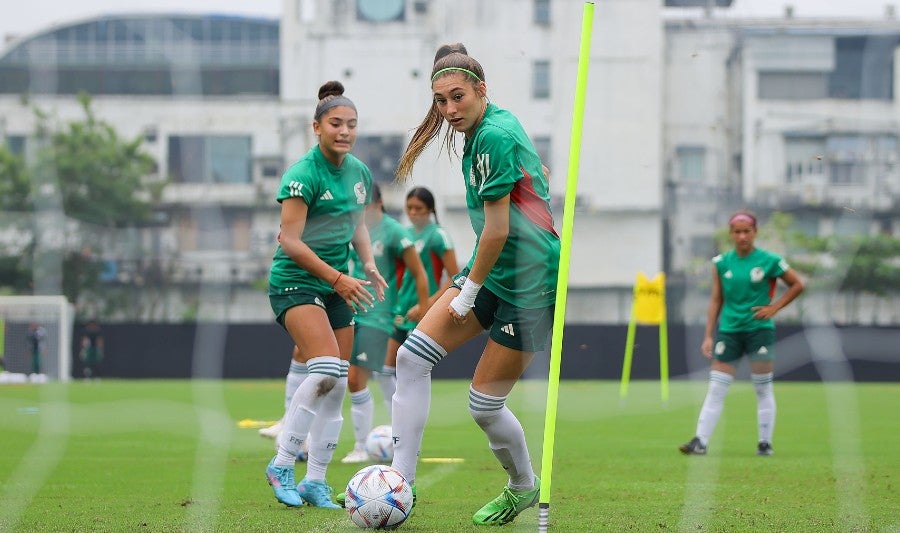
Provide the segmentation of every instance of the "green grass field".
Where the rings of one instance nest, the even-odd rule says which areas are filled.
[[[706,383],[673,381],[668,407],[661,404],[657,382],[633,382],[626,404],[618,400],[618,382],[566,382],[561,385],[550,509],[550,530],[561,532],[640,531],[900,531],[900,387],[895,384],[835,384],[775,382],[778,411],[774,457],[756,457],[755,395],[748,382],[734,384],[707,457],[683,457],[675,447],[692,436]],[[0,531],[357,531],[344,512],[305,507],[293,510],[276,502],[262,472],[273,453],[272,442],[259,437],[256,429],[237,427],[241,419],[273,420],[281,416],[282,381],[104,381],[87,383],[0,386]],[[470,523],[472,513],[499,492],[506,479],[467,410],[467,381],[437,381],[422,457],[460,457],[461,463],[420,463],[417,483],[419,502],[411,518],[400,529],[411,532],[484,531]],[[525,425],[536,470],[540,471],[547,383],[521,382],[508,403]],[[341,465],[339,459],[353,446],[348,400],[342,441],[329,470],[329,481],[338,491],[361,465]],[[537,508],[526,511],[502,531],[536,531]],[[379,397],[375,423],[385,423],[386,414]],[[305,469],[298,463],[298,479]]]

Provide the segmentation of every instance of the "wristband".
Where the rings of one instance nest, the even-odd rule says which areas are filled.
[[[331,286],[334,288],[336,284],[340,279],[343,275],[342,271],[341,273],[340,271],[339,274],[335,279]]]
[[[473,280],[467,278],[462,288],[460,293],[451,300],[450,305],[457,314],[464,317],[471,309],[474,305],[476,297],[482,285],[472,281]]]

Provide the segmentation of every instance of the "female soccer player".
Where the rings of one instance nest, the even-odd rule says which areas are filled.
[[[298,348],[309,375],[295,391],[278,440],[278,451],[266,468],[266,475],[278,501],[290,506],[298,506],[305,502],[313,506],[339,508],[331,500],[332,491],[325,480],[326,469],[333,456],[342,424],[341,408],[346,388],[349,359],[353,344],[353,311],[364,311],[382,297],[386,284],[376,268],[366,225],[362,222],[363,209],[370,200],[371,174],[368,167],[350,153],[357,136],[357,111],[352,101],[343,95],[344,89],[340,82],[332,81],[321,86],[312,126],[320,142],[284,173],[276,198],[281,204],[280,243],[275,252],[269,278],[269,297],[276,319],[287,331]],[[364,263],[367,282],[348,275],[349,245],[351,241]],[[294,463],[309,433],[310,441],[306,477],[295,486]],[[375,297],[366,288],[370,286],[375,289]]]
[[[394,327],[393,309],[397,299],[398,282],[400,278],[408,279],[418,304],[424,308],[428,305],[428,283],[424,268],[408,231],[396,220],[385,214],[380,188],[374,183],[372,193],[372,201],[365,209],[365,222],[370,236],[376,267],[389,283],[383,300],[376,303],[372,309],[356,318],[353,351],[350,360],[348,383],[355,440],[355,446],[341,462],[346,463],[366,462],[370,460],[365,448],[365,441],[373,426],[374,402],[367,386],[372,370],[383,370],[389,337]],[[354,275],[364,277],[363,265],[355,265]]]
[[[445,270],[449,281],[458,274],[459,268],[453,243],[449,235],[440,225],[437,218],[435,198],[429,189],[417,185],[406,194],[406,214],[412,225],[411,230],[415,245],[425,269],[429,285],[428,292],[430,297],[429,306],[440,296],[439,291]],[[381,371],[374,373],[384,394],[389,413],[391,409],[391,399],[396,386],[396,352],[412,330],[428,309],[419,305],[414,283],[407,271],[401,284],[397,304],[395,308],[394,329],[389,340],[385,364]]]
[[[501,494],[474,514],[474,524],[505,524],[538,500],[539,480],[534,474],[522,425],[504,402],[536,351],[546,349],[552,325],[560,241],[553,227],[547,180],[538,154],[516,116],[488,101],[484,70],[462,44],[444,45],[437,51],[430,80],[433,97],[431,108],[402,155],[397,171],[398,180],[410,175],[413,164],[428,144],[439,134],[445,120],[449,126],[444,137],[449,154],[455,152],[456,132],[464,135],[462,174],[471,224],[477,237],[474,253],[454,282],[433,305],[399,349],[397,356],[397,388],[393,399],[392,422],[395,443],[393,464],[412,484],[430,402],[431,370],[441,359],[467,341],[488,329],[489,339],[477,365],[469,391],[469,411],[486,435],[491,449],[509,478]]]
[[[712,361],[707,394],[700,412],[695,437],[678,448],[684,454],[705,454],[711,436],[723,409],[724,399],[736,373],[736,366],[744,355],[749,355],[751,375],[757,397],[758,441],[757,455],[766,456],[773,454],[772,441],[776,409],[773,391],[773,377],[775,350],[775,329],[772,317],[791,302],[803,291],[804,285],[796,273],[784,259],[771,252],[755,247],[754,242],[757,232],[757,216],[750,211],[741,209],[729,218],[730,236],[734,244],[734,249],[713,258],[712,290],[708,307],[705,333],[701,348],[702,354]],[[778,300],[772,302],[778,278],[787,285],[787,289]],[[718,320],[718,330],[714,346],[713,335]]]

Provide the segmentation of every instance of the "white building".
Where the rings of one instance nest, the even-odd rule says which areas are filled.
[[[281,21],[220,16],[136,15],[74,21],[10,43],[0,57],[0,138],[24,154],[36,121],[25,100],[68,120],[81,116],[74,94],[81,88],[91,92],[97,116],[112,123],[126,138],[142,135],[159,164],[156,179],[168,178],[159,219],[164,227],[142,233],[138,243],[110,251],[111,277],[132,285],[149,263],[162,266],[172,281],[164,304],[143,317],[173,319],[188,316],[270,321],[267,298],[253,282],[265,279],[278,224],[278,208],[273,199],[282,170],[316,143],[310,127],[319,85],[330,79],[341,80],[360,111],[360,136],[354,152],[386,183],[410,134],[430,106],[429,73],[438,45],[461,41],[485,69],[490,100],[518,115],[551,171],[557,226],[561,223],[569,159],[573,104],[583,1],[568,0],[285,0]],[[675,279],[712,255],[712,235],[735,206],[791,210],[805,227],[824,233],[851,227],[846,219],[820,216],[830,206],[889,213],[897,191],[897,108],[894,55],[900,28],[895,20],[865,22],[717,19],[710,7],[689,19],[677,18],[657,0],[610,0],[596,4],[581,152],[570,278],[568,319],[572,322],[621,322],[627,320],[635,274],[666,271]],[[415,168],[413,182],[437,193],[440,219],[456,241],[460,262],[470,257],[473,237],[465,209],[457,161],[431,147]],[[688,299],[681,312],[689,321],[703,316],[702,304]],[[389,207],[399,211],[405,186],[386,190]],[[860,232],[892,223],[872,215]],[[685,284],[689,294],[703,292]]]

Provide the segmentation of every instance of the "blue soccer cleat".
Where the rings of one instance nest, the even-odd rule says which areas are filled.
[[[273,457],[266,469],[266,476],[269,484],[272,486],[276,499],[280,502],[288,506],[295,507],[301,506],[303,501],[295,485],[294,474],[294,469],[292,466],[288,467],[283,467],[275,466]]]
[[[333,502],[331,498],[333,490],[325,481],[315,481],[304,478],[297,486],[297,491],[305,503],[311,506],[334,509],[340,509],[341,507]]]

